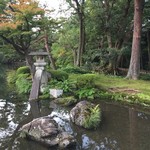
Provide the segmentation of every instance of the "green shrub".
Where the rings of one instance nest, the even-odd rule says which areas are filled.
[[[78,67],[67,67],[62,70],[68,73],[79,74],[84,74],[89,73],[89,72],[85,70]]]
[[[89,99],[93,100],[93,99],[97,97],[97,89],[93,88],[82,88],[80,89],[76,92],[76,96],[80,99],[86,98]]]
[[[9,71],[7,74],[7,82],[10,84],[15,84],[15,83],[17,79],[16,71],[12,70],[13,71]]]
[[[4,59],[4,55],[3,52],[0,52],[0,63],[2,63]]]
[[[90,108],[89,109],[89,115],[88,113],[87,117],[84,122],[84,127],[88,129],[97,128],[100,123],[101,119],[101,111],[99,105],[94,106],[96,107]]]
[[[75,82],[74,82],[70,80],[58,81],[54,79],[55,80],[51,80],[49,83],[49,88],[52,88],[61,89],[65,92],[72,92],[72,90],[76,88],[76,86]]]
[[[15,84],[16,84],[17,89],[20,94],[26,94],[30,92],[31,88],[32,85],[31,80],[26,79],[29,77],[29,74],[19,74]]]
[[[30,73],[30,70],[28,66],[23,66],[19,68],[18,68],[16,72],[18,74],[16,75],[23,74]]]
[[[112,99],[112,93],[104,91],[100,91],[98,94],[98,97],[103,100],[106,99],[106,100],[111,99]]]
[[[65,72],[60,70],[50,70],[51,76],[52,78],[57,80],[60,81],[64,81],[64,80],[68,79],[69,76],[68,73]]]
[[[140,79],[143,80],[150,80],[150,74],[142,74],[144,75],[140,75]]]
[[[92,74],[85,74],[83,75],[78,77],[77,80],[77,87],[80,88],[86,87],[87,88],[92,87],[90,88],[95,87],[95,80],[97,76],[98,75]]]

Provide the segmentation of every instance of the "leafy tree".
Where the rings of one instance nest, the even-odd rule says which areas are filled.
[[[59,29],[57,33],[57,37],[58,37],[57,41],[53,44],[52,48],[52,52],[55,58],[56,58],[56,62],[59,67],[64,67],[69,65],[74,66],[72,65],[76,66],[77,53],[78,47],[78,40],[77,42],[79,30],[78,27],[78,22],[77,22],[75,17],[73,17],[73,16],[68,19],[69,20],[63,21],[62,28]]]
[[[116,1],[112,0],[96,1],[87,0],[86,2],[86,6],[85,10],[86,14],[86,36],[88,43],[86,49],[86,50],[90,50],[92,53],[92,48],[93,50],[93,54],[95,50],[100,51],[105,49],[108,51],[108,55],[112,55],[111,54],[112,49],[120,51],[120,52],[119,52],[115,54],[121,54],[116,56],[118,57],[114,62],[112,65],[112,61],[109,62],[107,68],[111,70],[114,70],[119,64],[122,57],[121,53],[121,50],[126,43],[128,42],[131,37],[132,29],[132,15],[133,9],[132,4],[132,0],[124,0]],[[108,50],[109,48],[110,52]],[[97,53],[96,56],[97,58]]]
[[[44,10],[40,8],[39,9],[38,3],[32,0],[17,0],[14,2],[10,3],[6,3],[7,5],[4,10],[2,14],[0,16],[0,38],[4,40],[4,41],[12,46],[19,54],[24,56],[28,65],[32,68],[32,61],[30,57],[28,55],[31,50],[31,41],[36,40],[40,33],[37,29],[36,31],[36,32],[33,31],[34,27],[36,30],[38,25],[38,24],[41,19],[41,17],[44,13]]]
[[[67,0],[65,1],[69,3],[69,4],[74,10],[78,17],[79,25],[79,42],[76,60],[76,65],[78,66],[82,66],[82,58],[83,60],[82,56],[85,48],[85,16],[84,12],[85,6],[85,0],[77,0],[71,1],[73,0]]]
[[[56,67],[55,62],[53,57],[52,55],[52,51],[51,47],[54,42],[55,40],[56,42],[55,35],[56,33],[55,32],[59,27],[59,21],[56,20],[48,16],[48,11],[49,12],[50,12],[52,11],[45,10],[45,11],[47,14],[46,16],[42,16],[42,17],[39,29],[38,30],[40,31],[40,35],[34,43],[33,42],[34,47],[39,47],[37,48],[41,47],[42,49],[43,45],[44,45],[45,48],[49,55],[48,56],[49,59],[51,63],[51,66],[55,71]],[[39,45],[39,42],[41,42],[42,44]],[[43,43],[44,42],[44,44]]]

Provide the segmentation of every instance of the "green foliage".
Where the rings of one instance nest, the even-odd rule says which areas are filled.
[[[51,82],[50,80],[49,87],[50,88],[62,89],[65,93],[66,92],[67,93],[68,91],[68,93],[74,91],[72,90],[76,88],[75,82],[71,80],[66,80],[62,81],[52,80]]]
[[[3,63],[8,64],[9,63],[20,62],[24,60],[23,58],[24,57],[20,55],[15,51],[13,49],[10,45],[3,44],[2,48],[1,46],[0,48],[0,52],[3,56],[2,57],[4,58],[0,58],[0,61]],[[0,44],[2,44],[1,42]]]
[[[54,79],[58,80],[59,81],[63,81],[67,79],[68,79],[69,76],[68,73],[65,72],[60,70],[50,70],[49,72],[51,73],[51,77]]]
[[[77,80],[77,86],[78,88],[82,88],[86,87],[87,88],[91,88],[95,86],[95,80],[97,77],[97,75],[95,74],[85,74],[83,75],[78,77]]]
[[[89,73],[89,72],[78,67],[65,67],[67,68],[63,68],[62,70],[68,73],[80,74],[84,74]]]
[[[16,86],[18,93],[22,94],[26,94],[30,92],[32,84],[32,83],[29,72],[30,72],[29,68],[25,66],[23,67],[21,67],[16,70],[18,71],[12,71],[8,72],[7,77],[7,82],[12,85],[16,85]]]
[[[117,101],[123,101],[125,97],[125,95],[121,93],[112,93],[112,95],[111,99]]]
[[[39,99],[46,100],[44,99],[49,99],[50,98],[50,94],[48,93],[42,93],[42,95],[39,95]]]
[[[19,74],[17,78],[16,83],[15,83],[19,93],[22,94],[26,94],[30,92],[31,88],[32,85],[31,80],[26,79],[29,77],[29,74]]]
[[[73,17],[68,18],[65,22],[63,22],[62,26],[64,27],[60,28],[59,32],[57,32],[57,36],[58,38],[57,42],[52,45],[52,53],[55,59],[56,59],[56,63],[59,68],[61,68],[65,67],[69,65],[73,65],[74,63],[74,55],[76,52],[78,48],[78,39],[77,41],[79,34],[78,34],[79,32],[78,23],[75,18],[75,17],[71,16]]]
[[[19,68],[18,68],[16,72],[18,74],[16,75],[23,74],[30,73],[30,70],[28,66],[24,66]]]
[[[108,100],[112,98],[112,93],[104,91],[100,91],[98,94],[98,97],[103,100]]]
[[[101,119],[101,111],[99,105],[94,106],[96,107],[90,108],[89,109],[89,113],[86,114],[88,114],[84,122],[84,127],[88,129],[90,129],[95,128],[93,129],[97,128],[100,123]]]
[[[90,99],[92,100],[97,97],[97,89],[93,88],[82,88],[76,91],[76,96],[80,97],[78,98],[81,99],[85,98]]]
[[[58,98],[54,101],[58,104],[61,104],[65,106],[69,106],[74,104],[77,103],[77,99],[74,98],[74,96],[71,96],[67,97]]]
[[[142,74],[144,75],[140,75],[139,79],[144,80],[150,80],[150,74]]]
[[[2,63],[4,59],[4,55],[3,52],[0,52],[0,63]]]
[[[7,74],[7,82],[10,84],[15,84],[15,83],[17,79],[16,71],[12,70],[13,71],[9,71]]]

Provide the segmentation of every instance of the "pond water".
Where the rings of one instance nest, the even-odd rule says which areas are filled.
[[[6,85],[4,78],[3,77],[2,81],[0,76],[1,83],[0,94],[0,150],[47,150],[48,148],[40,145],[35,142],[28,140],[23,139],[19,137],[19,130],[22,126],[30,121],[35,117],[48,115],[55,116],[55,119],[61,122],[66,131],[71,132],[76,138],[78,143],[77,144],[76,150],[150,150],[150,111],[145,112],[140,109],[135,107],[123,106],[118,104],[106,103],[101,101],[100,104],[102,111],[102,120],[100,126],[95,130],[87,130],[77,126],[71,123],[69,119],[69,110],[72,108],[66,108],[56,105],[48,100],[41,101],[40,106],[40,111],[38,110],[35,104],[30,105],[25,97],[24,98],[14,96],[16,95],[13,91],[9,91]],[[58,120],[58,116],[65,119],[62,120]],[[32,107],[34,106],[34,110]]]

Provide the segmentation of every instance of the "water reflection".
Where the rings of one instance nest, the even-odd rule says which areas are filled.
[[[7,147],[8,146],[7,143],[9,139],[11,142],[11,139],[15,131],[18,127],[20,123],[20,121],[24,119],[24,116],[28,115],[29,110],[29,106],[26,102],[25,105],[25,110],[21,109],[24,108],[19,105],[18,107],[17,105],[7,101],[7,100],[0,99],[0,123],[1,121],[0,128],[0,146],[2,149]],[[23,104],[22,106],[24,106]],[[23,114],[22,112],[23,110]]]
[[[75,125],[70,121],[69,112],[71,108],[62,107],[53,103],[49,104],[49,100],[45,101],[40,101],[42,102],[35,101],[30,106],[28,102],[21,102],[17,101],[0,99],[0,146],[2,150],[10,149],[11,150],[35,150],[47,150],[47,148],[40,145],[32,141],[25,140],[20,138],[18,132],[19,128],[26,123],[37,117],[42,116],[48,115],[54,118],[60,125],[60,127],[74,135],[76,138],[78,143],[76,149],[77,150],[146,150],[150,149],[149,138],[150,140],[150,116],[146,113],[138,111],[134,108],[130,108],[117,105],[101,103],[102,113],[102,121],[100,126],[95,130],[87,130],[83,128],[79,127]]]

